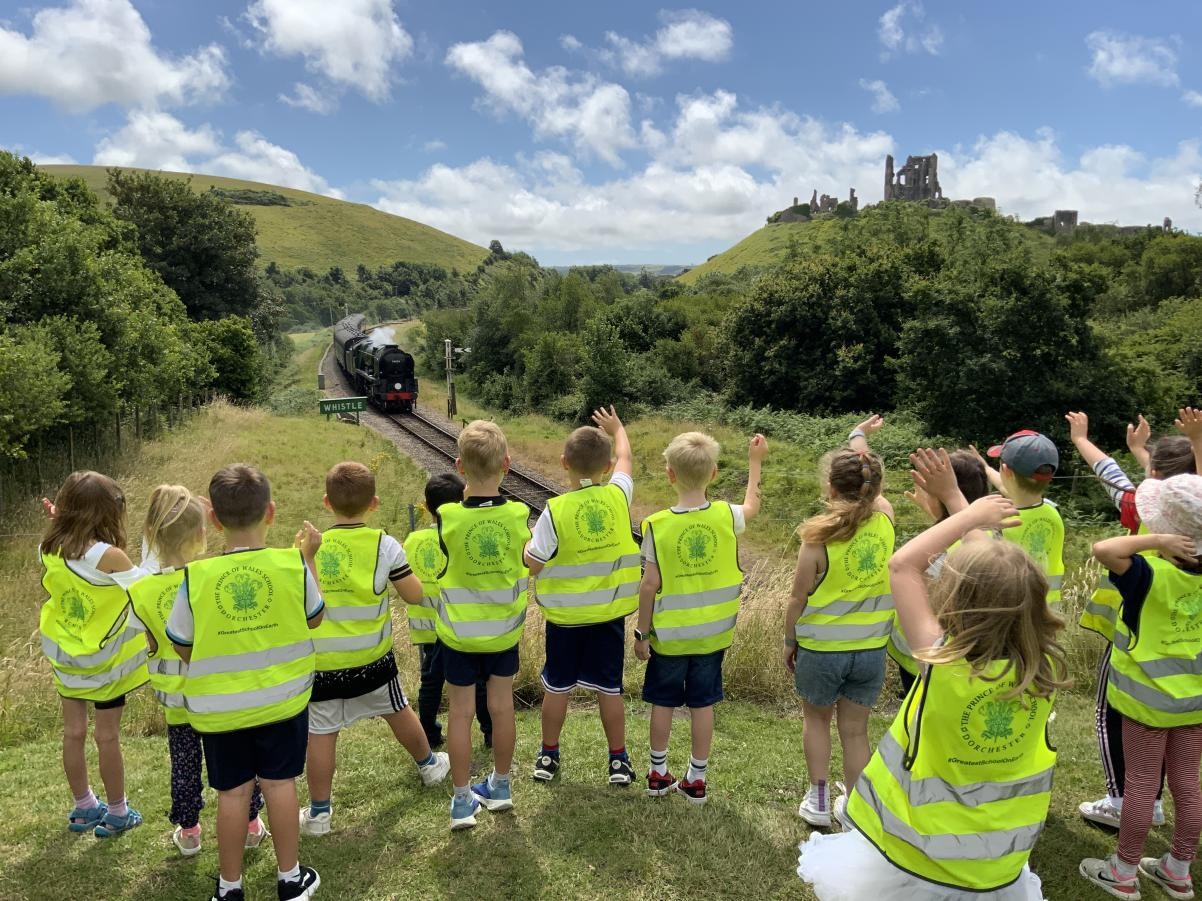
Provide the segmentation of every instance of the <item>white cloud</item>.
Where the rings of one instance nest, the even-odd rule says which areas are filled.
[[[1086,45],[1093,54],[1088,74],[1102,85],[1145,83],[1169,87],[1177,85],[1179,81],[1177,70],[1178,55],[1172,43],[1163,39],[1121,34],[1113,31],[1097,30],[1086,36]]]
[[[610,48],[601,52],[603,58],[621,67],[625,73],[633,77],[655,76],[662,68],[663,60],[690,59],[717,62],[727,59],[733,44],[733,31],[730,23],[702,11],[689,9],[676,11],[660,11],[662,26],[653,37],[637,40],[631,39],[612,31],[606,33],[605,39]]]
[[[879,114],[899,111],[901,107],[897,98],[889,89],[885,82],[879,79],[873,80],[860,79],[859,86],[872,95],[872,111]]]
[[[554,137],[570,140],[578,150],[598,157],[614,165],[620,164],[620,152],[637,144],[630,116],[630,95],[621,85],[600,80],[589,74],[572,73],[562,67],[551,67],[536,73],[524,62],[522,42],[512,32],[498,31],[485,41],[455,44],[448,51],[445,63],[478,83],[485,91],[485,103],[499,113],[514,112],[530,122],[537,138]]]
[[[884,48],[882,57],[886,59],[895,54],[904,52],[909,53],[925,52],[936,56],[941,50],[944,39],[942,30],[936,23],[923,29],[921,25],[925,17],[925,9],[918,0],[902,0],[879,17],[877,31],[878,39]]]
[[[303,165],[295,153],[272,143],[256,132],[240,131],[235,136],[233,149],[223,144],[219,133],[206,123],[192,130],[174,116],[164,112],[132,111],[123,128],[101,140],[96,146],[93,165],[134,167],[227,176],[289,187],[340,197],[343,193],[333,188],[321,177]]]
[[[36,164],[41,165],[73,165],[78,162],[69,154],[45,154],[34,152],[29,154],[30,159]]]
[[[582,49],[583,45],[581,41],[573,35],[569,34],[563,34],[560,39],[561,47],[566,50],[572,52]]]
[[[320,115],[328,114],[337,109],[337,99],[330,94],[314,88],[310,85],[299,81],[294,87],[294,95],[280,94],[279,100],[289,106],[296,108],[305,109]]]
[[[446,149],[448,145],[444,141],[437,139],[424,142],[423,149],[426,152],[437,152]]]
[[[1186,90],[1182,96],[1182,100],[1188,105],[1194,107],[1202,107],[1202,92],[1194,90]]]
[[[389,97],[393,64],[402,61],[413,52],[414,42],[396,17],[390,0],[253,0],[244,17],[261,36],[263,50],[282,56],[303,56],[308,69],[321,74],[332,82],[356,89],[372,100],[382,102]]]
[[[213,43],[188,55],[174,58],[155,49],[148,26],[129,0],[71,0],[66,6],[44,8],[34,15],[29,35],[0,23],[0,94],[34,94],[46,97],[69,111],[82,112],[110,103],[128,107],[149,107],[217,100],[229,85],[224,49]]]

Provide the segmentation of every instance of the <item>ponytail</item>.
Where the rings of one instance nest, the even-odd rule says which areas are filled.
[[[158,560],[183,556],[198,543],[203,533],[205,512],[201,500],[193,495],[186,487],[178,485],[159,485],[151,494],[143,532],[147,544]]]
[[[883,463],[875,453],[857,451],[846,448],[830,453],[822,462],[823,469],[828,473],[827,482],[834,496],[827,499],[825,511],[806,520],[798,531],[802,541],[809,544],[822,544],[850,539],[855,533],[875,512],[877,499],[883,489]]]

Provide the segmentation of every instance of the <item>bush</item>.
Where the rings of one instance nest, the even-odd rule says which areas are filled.
[[[272,413],[283,416],[296,416],[311,415],[318,412],[318,403],[322,395],[317,389],[294,386],[273,393],[269,398],[267,404]]]

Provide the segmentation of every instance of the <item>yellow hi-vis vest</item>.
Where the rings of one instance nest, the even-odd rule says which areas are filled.
[[[64,697],[103,702],[112,700],[143,685],[149,679],[146,668],[147,648],[144,634],[128,624],[129,597],[120,585],[95,585],[71,570],[59,554],[40,554],[45,571],[41,583],[50,596],[42,605],[39,620],[42,648],[50,662],[58,693]]]
[[[1056,753],[1045,732],[1053,703],[1030,695],[1006,698],[1016,681],[1009,675],[995,681],[973,677],[966,662],[928,666],[926,675],[916,683],[855,786],[845,811],[857,829],[896,867],[928,881],[968,891],[985,892],[1004,887],[1018,878],[1042,829],[1049,808]],[[998,677],[1006,663],[997,661],[984,672],[985,677]]]
[[[639,548],[633,538],[626,496],[620,487],[610,484],[586,487],[550,499],[546,505],[559,542],[556,553],[536,578],[536,597],[548,622],[568,626],[602,623],[629,615],[637,609],[641,577]]]
[[[900,622],[895,611],[892,618],[890,635],[886,647],[887,653],[901,669],[913,676],[919,676],[919,667],[902,629]]]
[[[654,602],[650,643],[657,653],[672,656],[712,653],[729,647],[733,640],[742,586],[743,573],[738,562],[738,545],[731,505],[723,501],[714,501],[704,508],[682,512],[666,509],[651,515],[643,524],[644,535],[650,528],[662,584]]]
[[[1020,526],[1004,530],[1002,534],[1004,539],[1020,545],[1044,572],[1049,586],[1047,598],[1048,604],[1056,607],[1060,605],[1065,568],[1063,558],[1065,534],[1064,523],[1055,504],[1045,499],[1035,507],[1019,509]]]
[[[412,644],[431,644],[436,641],[435,620],[438,614],[439,576],[446,564],[446,558],[441,549],[437,529],[429,528],[412,531],[402,544],[411,570],[421,580],[423,596],[420,605],[408,604],[408,628]]]
[[[1097,586],[1090,599],[1086,604],[1079,619],[1079,625],[1100,635],[1108,641],[1113,641],[1121,603],[1121,596],[1111,581],[1104,568],[1098,579]],[[1148,534],[1147,527],[1141,522],[1136,534]],[[1155,551],[1146,551],[1141,554],[1147,557],[1155,555]]]
[[[316,556],[318,579],[325,604],[324,618],[312,635],[316,656],[316,670],[326,672],[354,668],[373,663],[392,650],[392,630],[387,577],[381,586],[375,582],[383,531],[365,526],[331,528],[323,533],[322,543]]]
[[[264,549],[235,552],[191,563],[185,569],[185,584],[195,626],[192,654],[183,686],[189,723],[199,732],[211,733],[237,730],[282,721],[299,714],[307,706],[314,679],[315,651],[305,612],[305,564],[298,549]]]
[[[1138,635],[1133,636],[1120,616],[1116,624],[1107,692],[1107,702],[1126,717],[1156,729],[1202,723],[1202,575],[1184,572],[1171,563],[1155,556],[1146,559],[1153,572],[1152,585],[1140,611]]]
[[[128,592],[135,614],[154,638],[157,645],[157,652],[146,661],[151,686],[158,701],[163,706],[166,723],[177,726],[187,722],[183,692],[187,664],[177,654],[171,641],[166,634],[165,627],[184,577],[184,570],[180,568],[146,576],[129,587]]]
[[[465,653],[495,653],[514,647],[520,640],[527,609],[528,570],[523,561],[524,548],[531,535],[528,525],[529,509],[524,503],[509,501],[495,506],[468,507],[461,503],[439,507],[439,536],[447,561],[445,569],[439,578],[440,604],[435,624],[437,637],[443,644]]]
[[[826,545],[827,571],[822,581],[806,601],[806,605],[795,626],[795,636],[800,647],[815,651],[844,651],[880,648],[885,646],[892,631],[894,607],[889,585],[888,562],[894,550],[895,533],[892,522],[884,513],[876,512],[848,540],[831,542]]]

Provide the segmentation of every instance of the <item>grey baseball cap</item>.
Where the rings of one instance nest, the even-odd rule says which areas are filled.
[[[1043,434],[1032,430],[1022,430],[1011,435],[1000,445],[992,447],[987,451],[990,458],[998,458],[1018,475],[1037,481],[1050,481],[1059,465],[1059,455],[1055,444]]]

